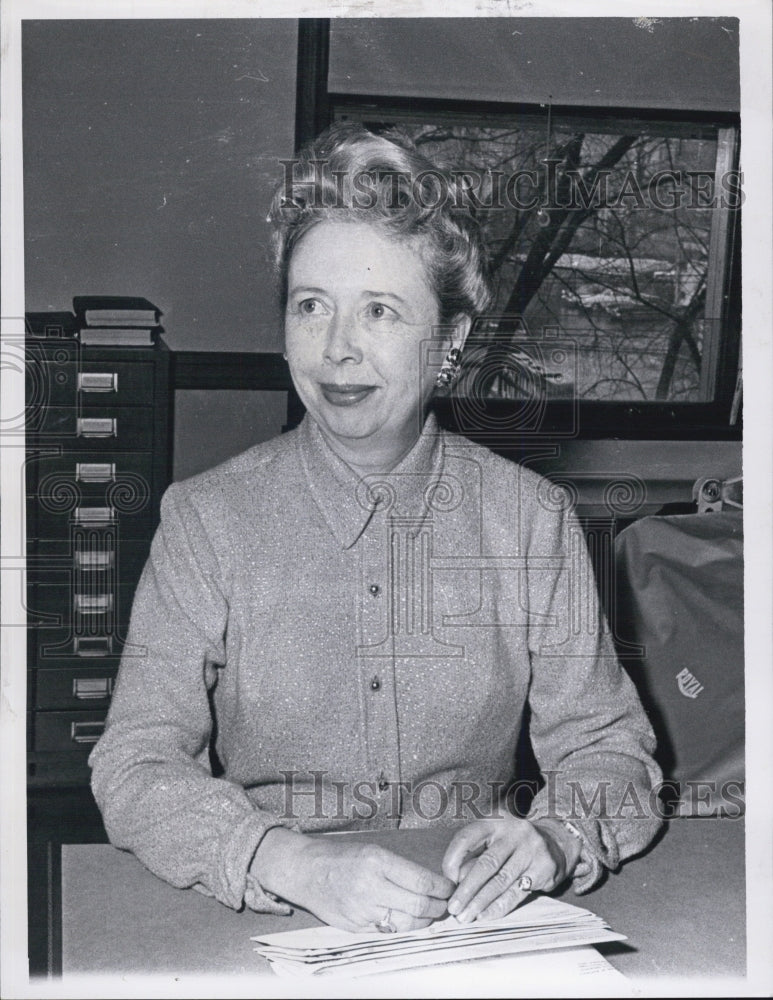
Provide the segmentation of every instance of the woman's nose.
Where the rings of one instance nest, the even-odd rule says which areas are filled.
[[[324,359],[330,363],[337,364],[348,361],[358,363],[362,361],[362,352],[359,341],[359,334],[356,319],[352,316],[342,311],[334,313],[327,329],[324,350]]]

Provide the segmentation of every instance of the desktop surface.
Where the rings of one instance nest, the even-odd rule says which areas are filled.
[[[312,915],[297,909],[290,917],[232,910],[194,890],[177,890],[152,875],[133,857],[104,844],[66,844],[61,846],[61,964],[63,976],[97,973],[106,974],[243,975],[267,972],[267,964],[254,953],[250,936],[311,926],[318,922]],[[628,941],[598,947],[617,970],[635,980],[674,976],[707,978],[744,975],[745,957],[744,827],[742,821],[726,819],[680,819],[671,821],[657,842],[643,855],[627,863],[591,893],[577,897],[569,887],[560,896],[603,916],[613,929],[627,935]],[[437,869],[452,831],[445,828],[347,835],[370,839]]]

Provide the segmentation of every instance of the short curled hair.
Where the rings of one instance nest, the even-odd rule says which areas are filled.
[[[461,314],[473,316],[485,310],[491,300],[489,262],[480,229],[460,177],[441,169],[420,153],[410,139],[394,129],[380,136],[355,123],[338,122],[301,150],[297,160],[285,161],[285,181],[275,192],[268,218],[274,224],[274,250],[283,309],[286,305],[289,264],[294,248],[306,232],[322,221],[370,223],[383,229],[397,239],[415,244],[423,259],[439,305],[441,322],[448,323]]]

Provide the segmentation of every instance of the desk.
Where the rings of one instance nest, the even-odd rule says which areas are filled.
[[[252,951],[250,935],[313,925],[317,920],[301,910],[289,917],[233,911],[193,890],[175,890],[148,872],[131,856],[104,844],[74,844],[61,846],[61,940],[63,976],[85,973],[120,974],[253,974],[266,966]],[[632,861],[588,895],[577,898],[569,888],[562,896],[602,915],[614,929],[629,936],[626,943],[601,946],[600,951],[624,974],[635,979],[674,975],[694,977],[743,976],[745,964],[744,830],[742,821],[723,819],[679,819],[671,822],[658,842],[644,855]],[[446,828],[348,835],[369,838],[437,869],[451,832]]]

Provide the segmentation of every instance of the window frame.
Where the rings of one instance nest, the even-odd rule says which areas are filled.
[[[740,339],[740,211],[726,206],[716,209],[711,226],[705,312],[708,324],[700,375],[702,402],[564,400],[546,400],[539,437],[558,437],[682,440],[742,440],[742,414],[733,412],[737,389]],[[545,127],[546,107],[531,105],[326,93],[324,104],[326,121],[347,120],[378,124],[447,120],[453,124],[506,125]],[[739,170],[740,116],[728,113],[684,112],[560,106],[551,107],[553,126],[618,133],[651,131],[659,135],[685,138],[716,137],[715,178],[730,170]],[[491,399],[484,405],[494,424],[501,422],[512,402]],[[445,399],[438,403],[439,412],[453,424],[453,403]]]

